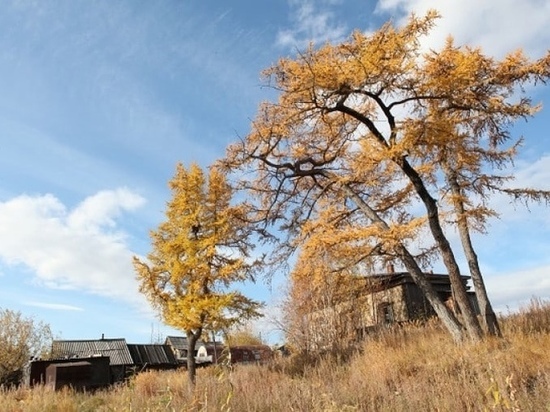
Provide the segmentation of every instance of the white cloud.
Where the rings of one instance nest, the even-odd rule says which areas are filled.
[[[496,311],[506,313],[508,310],[513,311],[526,304],[533,298],[550,299],[550,263],[523,270],[506,273],[491,274],[485,275],[485,281],[494,307]]]
[[[547,207],[545,203],[538,204],[534,202],[530,202],[526,205],[520,201],[515,201],[509,196],[501,194],[497,194],[492,197],[490,206],[500,214],[502,221],[495,221],[495,224],[518,223],[525,226],[532,225],[542,225],[550,228],[550,217],[547,212]],[[508,188],[527,188],[550,191],[550,154],[543,154],[541,157],[531,162],[522,161],[518,161],[515,168],[509,171],[515,178],[506,185]]]
[[[0,202],[0,260],[10,265],[21,265],[31,270],[35,275],[35,280],[46,287],[66,289],[77,289],[134,303],[144,301],[138,291],[131,262],[132,254],[126,242],[126,234],[118,229],[115,220],[123,212],[133,211],[144,203],[144,199],[127,189],[119,189],[110,191],[103,191],[86,199],[71,211],[53,195],[32,196],[22,195],[4,202]]]
[[[23,302],[24,305],[41,308],[53,310],[68,311],[83,311],[83,309],[72,305],[53,303],[37,302],[31,301],[29,302]]]
[[[550,190],[550,154],[544,154],[539,159],[532,163],[522,162],[518,162],[518,171],[515,175],[514,183],[521,187],[535,187]]]
[[[345,36],[349,34],[346,25],[334,23],[335,15],[325,6],[330,6],[337,3],[333,1],[294,0],[290,2],[291,10],[290,19],[292,23],[292,28],[278,32],[277,43],[280,47],[304,49],[311,41],[317,45],[327,41],[341,40]]]
[[[513,0],[504,0],[497,2],[490,0],[449,0],[445,1],[429,0],[382,0],[378,2],[377,9],[378,13],[391,13],[397,16],[397,23],[401,23],[412,12],[422,16],[428,9],[437,9],[443,17],[438,21],[437,27],[431,32],[426,47],[437,48],[441,46],[448,35],[452,34],[458,44],[468,44],[474,46],[480,46],[487,52],[496,56],[501,56],[507,52],[519,48],[523,48],[529,53],[536,57],[545,52],[550,42],[550,0],[528,0],[520,2]]]
[[[144,203],[144,199],[127,189],[122,188],[114,191],[102,191],[86,199],[71,212],[67,221],[69,227],[76,229],[82,229],[97,230],[103,227],[114,227],[115,223],[114,218],[118,217],[123,210],[133,210],[139,207]]]
[[[421,16],[431,9],[436,9],[442,16],[423,44],[426,49],[439,49],[449,35],[453,36],[458,44],[467,44],[473,46],[481,46],[485,52],[500,57],[512,50],[522,48],[533,57],[537,57],[546,52],[550,39],[550,31],[546,29],[550,24],[550,0],[528,0],[521,2],[513,0],[504,0],[498,3],[491,0],[449,0],[444,2],[435,0],[379,0],[375,12],[386,20],[390,16],[396,24],[403,24],[412,12]],[[335,14],[329,8],[338,3],[332,1],[290,0],[292,28],[279,32],[277,42],[279,46],[302,49],[311,41],[318,45],[324,42],[341,40],[350,33],[345,24],[337,22]]]

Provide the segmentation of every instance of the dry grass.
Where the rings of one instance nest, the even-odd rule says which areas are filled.
[[[436,322],[420,325],[410,325],[389,331],[365,342],[363,351],[345,362],[332,358],[312,360],[297,357],[281,360],[270,366],[240,366],[231,371],[219,368],[200,369],[195,392],[189,391],[184,371],[142,373],[126,384],[92,394],[65,391],[55,392],[45,387],[1,391],[0,411],[238,411],[527,411],[550,411],[550,304],[534,300],[530,306],[502,320],[504,339],[489,339],[481,343],[456,346]]]

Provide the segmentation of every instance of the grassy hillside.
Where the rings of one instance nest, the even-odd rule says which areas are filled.
[[[519,313],[502,318],[504,339],[456,346],[436,322],[393,329],[367,341],[360,352],[346,360],[336,357],[315,360],[297,356],[279,360],[268,366],[237,366],[232,370],[213,368],[199,370],[195,393],[189,392],[184,371],[140,374],[125,385],[92,394],[74,393],[70,391],[54,392],[47,388],[5,390],[0,393],[0,410],[5,411],[283,411],[490,411],[550,411],[550,304],[535,301]]]

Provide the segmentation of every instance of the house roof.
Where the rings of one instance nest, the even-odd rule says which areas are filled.
[[[409,272],[394,272],[390,273],[369,275],[364,277],[374,290],[382,290],[405,284],[411,284],[415,283]],[[451,285],[449,276],[445,274],[424,273],[424,275],[428,281],[432,284],[436,291],[447,292],[451,292]],[[466,285],[470,277],[468,276],[461,276],[463,282]]]
[[[180,350],[187,350],[188,348],[188,341],[186,337],[182,336],[168,336],[165,341],[165,344],[170,346],[175,349]],[[202,340],[198,340],[196,343],[195,348],[197,349],[201,346],[206,346],[204,342]]]
[[[127,344],[128,348],[132,357],[134,364],[139,365],[161,366],[164,365],[178,365],[173,352],[168,345],[152,344]]]
[[[132,365],[133,361],[125,339],[101,339],[99,340],[54,340],[52,343],[52,350],[51,359],[72,359],[87,358],[97,356],[109,356],[111,366],[124,365]]]
[[[175,349],[183,350],[187,350],[188,346],[187,338],[182,336],[168,336],[165,341],[165,345],[169,345]]]

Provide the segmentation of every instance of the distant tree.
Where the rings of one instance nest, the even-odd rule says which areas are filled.
[[[244,324],[246,325],[239,326],[228,331],[225,335],[225,344],[229,346],[252,345],[264,345],[265,343],[261,336],[253,330],[250,324]]]
[[[249,253],[252,249],[242,206],[231,204],[232,190],[223,175],[212,167],[207,178],[199,166],[192,164],[188,171],[179,163],[174,178],[169,182],[173,198],[168,202],[166,212],[167,220],[161,223],[157,230],[151,231],[152,249],[145,261],[134,256],[134,265],[140,285],[140,290],[159,311],[162,318],[166,323],[185,332],[189,344],[187,361],[190,383],[194,386],[196,375],[194,352],[197,340],[208,332],[222,330],[260,315],[261,304],[246,297],[238,291],[230,289],[234,283],[250,279],[261,261],[250,259]]]
[[[356,341],[358,328],[363,324],[362,319],[364,308],[361,299],[364,295],[369,285],[368,279],[362,276],[358,276],[351,270],[341,270],[335,266],[331,251],[318,244],[316,248],[305,247],[300,252],[295,266],[290,276],[289,291],[284,306],[284,327],[286,342],[301,352],[311,353],[320,351],[341,354],[350,350]]]
[[[23,370],[26,364],[34,357],[40,357],[46,355],[50,349],[53,337],[49,325],[29,317],[24,317],[20,312],[7,309],[0,309],[0,385],[18,384],[23,376]]]
[[[354,228],[349,225],[349,219],[338,219],[339,213],[350,214],[346,207],[341,208],[326,204],[322,198],[319,212],[302,226],[299,242],[300,246],[294,266],[290,274],[288,292],[283,305],[283,328],[287,343],[300,352],[329,352],[337,354],[350,350],[357,336],[357,329],[361,326],[364,308],[360,301],[368,289],[369,283],[363,274],[370,272],[370,268],[363,265],[360,255],[370,249],[366,243],[359,244]]]
[[[327,243],[333,237],[335,222],[349,227],[349,236],[355,236],[355,245],[347,251],[373,268],[380,262],[396,262],[407,269],[455,340],[482,338],[483,331],[467,293],[456,257],[444,229],[452,225],[458,227],[488,333],[498,334],[498,326],[487,297],[469,231],[482,228],[486,218],[496,213],[487,206],[490,194],[499,191],[524,199],[549,200],[549,193],[530,189],[508,189],[505,184],[510,177],[497,174],[499,168],[511,164],[516,153],[507,128],[514,120],[531,116],[538,108],[523,93],[523,84],[530,82],[545,82],[550,75],[550,54],[532,62],[516,51],[499,61],[483,55],[479,49],[454,46],[451,39],[442,50],[421,53],[421,38],[431,30],[438,16],[434,10],[422,17],[411,16],[407,24],[400,28],[387,24],[369,36],[356,30],[346,42],[309,48],[294,59],[282,59],[264,73],[280,93],[278,102],[262,104],[246,138],[230,146],[224,164],[229,170],[251,172],[240,183],[256,197],[256,219],[267,229],[279,223],[288,238],[276,252],[283,258],[298,246],[305,223],[317,218],[321,209],[330,205],[333,216],[322,227]],[[435,258],[442,260],[448,272],[460,317],[448,310],[421,271]]]

